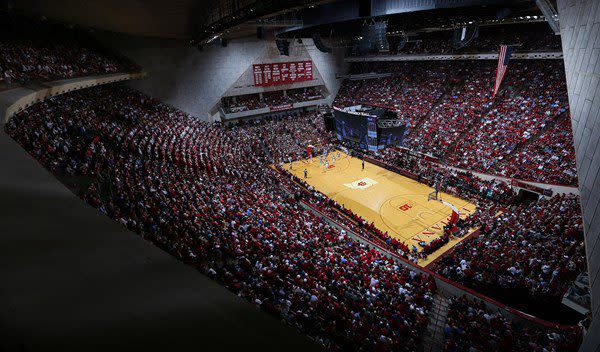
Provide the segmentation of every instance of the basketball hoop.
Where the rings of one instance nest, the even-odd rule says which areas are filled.
[[[434,200],[438,200],[438,191],[436,191],[438,190],[434,191],[428,194],[428,201]]]

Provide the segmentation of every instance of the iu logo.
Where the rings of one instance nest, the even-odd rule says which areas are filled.
[[[406,211],[412,208],[412,206],[407,203],[403,205],[398,208],[402,211]]]
[[[378,182],[369,178],[361,178],[363,179],[356,180],[350,183],[347,183],[343,185],[345,186],[352,189],[366,189],[377,184]]]

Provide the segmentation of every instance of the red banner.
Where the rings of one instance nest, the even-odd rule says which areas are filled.
[[[312,61],[309,60],[305,61],[288,62],[259,64],[254,64],[253,66],[254,86],[267,86],[292,83],[312,80],[313,76]]]

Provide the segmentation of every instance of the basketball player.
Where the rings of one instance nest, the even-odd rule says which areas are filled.
[[[365,165],[365,161],[363,157],[362,162],[362,169],[364,172]]]
[[[329,167],[329,165],[328,161],[325,161],[325,169],[326,173]]]
[[[304,177],[306,180],[308,172],[306,168],[304,170]]]
[[[339,151],[337,153],[337,159],[340,159],[341,157],[341,155]]]

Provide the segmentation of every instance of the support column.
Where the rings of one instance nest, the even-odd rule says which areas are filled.
[[[600,73],[600,0],[559,0],[557,1],[569,99],[579,180],[579,184],[584,221],[584,228],[592,305],[593,320],[580,351],[597,351],[600,346],[600,244],[598,240],[600,231],[600,142]]]

